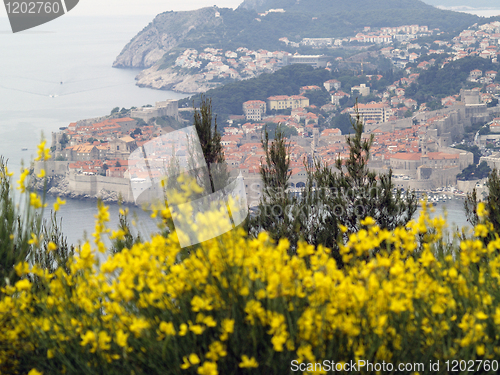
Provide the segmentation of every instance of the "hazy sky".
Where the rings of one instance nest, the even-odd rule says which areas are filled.
[[[80,0],[78,4],[68,15],[75,15],[73,16],[83,15],[155,15],[165,11],[174,10],[174,11],[183,10],[190,10],[197,9],[208,6],[228,7],[233,8],[237,7],[243,0],[198,0],[176,1],[154,0]],[[6,11],[4,6],[0,4],[0,17],[6,17]]]

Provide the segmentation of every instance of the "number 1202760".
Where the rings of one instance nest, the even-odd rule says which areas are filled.
[[[12,14],[58,14],[61,10],[59,2],[55,1],[48,2],[46,1],[17,1],[15,2],[9,2],[5,3],[7,13]]]
[[[485,371],[487,372],[492,371],[496,372],[499,368],[499,364],[497,360],[468,360],[470,361],[462,360],[451,360],[445,361],[448,371],[472,372]]]

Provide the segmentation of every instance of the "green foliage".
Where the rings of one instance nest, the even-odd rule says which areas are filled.
[[[135,129],[130,135],[133,137],[137,135],[142,135],[142,132],[140,128],[139,127]]]
[[[495,107],[498,105],[499,101],[497,98],[493,98],[491,102],[487,103],[487,106],[488,108]]]
[[[118,230],[122,232],[124,236],[119,236],[112,241],[112,245],[110,249],[111,254],[115,254],[122,251],[124,249],[131,249],[134,245],[142,242],[143,241],[139,232],[136,234],[132,233],[131,226],[128,220],[128,210],[120,209],[119,216]]]
[[[474,164],[479,164],[480,159],[482,155],[480,150],[478,146],[476,145],[470,146],[463,144],[459,144],[454,146],[454,148],[455,148],[473,153],[474,157]]]
[[[147,125],[147,123],[141,118],[131,118],[134,119],[137,123],[137,125],[139,128]]]
[[[373,135],[368,139],[362,139],[363,125],[359,112],[352,122],[354,135],[346,138],[349,149],[349,158],[345,160],[337,159],[335,166],[339,173],[335,172],[330,166],[326,165],[319,160],[315,161],[314,170],[312,177],[315,188],[321,192],[328,192],[324,196],[326,206],[337,215],[338,223],[346,227],[348,233],[357,232],[361,227],[360,220],[367,216],[374,218],[377,224],[382,228],[393,229],[398,226],[406,224],[413,216],[417,207],[416,194],[408,192],[403,196],[399,190],[393,195],[394,185],[392,181],[392,170],[386,175],[379,175],[368,170],[368,162],[373,141]],[[325,246],[335,246],[335,243],[330,243]]]
[[[217,117],[213,116],[211,99],[207,99],[204,95],[200,95],[200,106],[197,110],[193,100],[194,114],[194,126],[197,132],[204,158],[208,167],[208,176],[210,180],[211,187],[211,191],[217,191],[226,186],[229,176],[227,166],[225,159],[223,147],[221,143],[221,136],[217,128]]]
[[[57,219],[57,213],[53,211],[50,216],[50,223],[47,219],[43,220],[40,232],[43,239],[43,241],[38,249],[33,249],[33,262],[49,272],[54,273],[58,268],[62,268],[68,275],[70,272],[68,265],[68,260],[75,255],[75,249],[73,245],[68,245],[66,237],[61,230],[62,226],[62,219]],[[49,250],[49,243],[52,243],[57,246],[55,250]]]
[[[116,107],[111,110],[111,115],[112,115],[120,111],[120,108],[118,107]]]
[[[498,64],[495,64],[488,60],[478,57],[467,57],[450,63],[441,69],[439,64],[435,64],[426,71],[422,71],[417,81],[417,85],[413,84],[405,91],[405,96],[416,100],[419,104],[434,101],[436,96],[441,98],[446,96],[459,94],[460,90],[466,86],[466,81],[470,72],[475,69],[486,70],[498,70]]]
[[[338,264],[344,264],[339,252],[338,242],[341,235],[340,226],[344,227],[347,232],[344,239],[347,240],[348,234],[357,232],[362,226],[361,221],[368,216],[372,217],[379,226],[391,230],[407,223],[413,216],[417,207],[415,194],[408,192],[403,196],[400,191],[392,192],[395,188],[392,182],[392,171],[387,175],[378,175],[367,168],[373,137],[362,140],[363,125],[359,114],[352,123],[354,134],[346,139],[350,151],[349,158],[344,161],[339,158],[336,162],[335,170],[318,159],[314,160],[303,160],[307,174],[306,186],[302,189],[300,198],[291,197],[289,190],[290,169],[289,148],[280,129],[278,129],[274,140],[270,146],[267,130],[264,135],[263,146],[266,161],[262,163],[261,174],[263,185],[263,196],[257,211],[257,215],[249,220],[249,233],[255,235],[265,229],[275,239],[285,237],[291,242],[291,251],[295,250],[300,238],[313,245],[323,245],[333,250],[332,254]]]
[[[464,169],[461,173],[457,175],[457,180],[476,180],[486,178],[491,173],[491,169],[484,160],[478,165],[474,164],[470,165]]]
[[[275,240],[285,237],[295,246],[299,238],[299,234],[294,230],[295,218],[288,214],[289,208],[297,204],[297,200],[288,193],[289,183],[291,175],[289,153],[290,155],[290,144],[286,141],[285,136],[281,127],[277,127],[274,135],[274,139],[271,143],[267,127],[265,128],[262,143],[265,155],[265,159],[261,163],[260,173],[263,185],[262,192],[262,197],[256,212],[256,216],[250,216],[246,224],[248,232],[252,235],[256,236],[263,230],[267,230]]]
[[[330,94],[324,89],[320,90],[315,90],[307,92],[303,94],[304,96],[309,98],[309,101],[310,105],[314,105],[318,107],[320,107],[326,104],[330,103],[331,99]]]
[[[262,2],[247,5],[243,3],[239,8],[252,8],[260,12],[270,9],[283,8],[287,12],[283,14],[270,14],[262,18],[261,24],[263,28],[267,26],[265,22],[273,16],[272,21],[280,27],[279,35],[288,36],[294,36],[291,26],[295,29],[294,33],[302,35],[314,35],[318,37],[339,36],[345,36],[345,30],[352,28],[393,26],[397,26],[405,24],[416,24],[427,25],[431,28],[439,28],[443,30],[455,29],[461,26],[467,27],[477,21],[478,17],[468,14],[459,14],[455,12],[440,10],[419,1],[409,0],[363,0],[353,3],[337,0],[313,0],[297,2],[293,0],[269,0]],[[296,24],[291,21],[303,20],[303,24]],[[317,19],[312,20],[312,16],[316,15]],[[297,15],[304,15],[300,20]],[[290,24],[284,25],[286,19]]]
[[[14,200],[14,195],[11,178],[8,171],[6,160],[0,157],[0,256],[0,287],[4,287],[8,283],[14,282],[18,279],[13,267],[18,263],[27,259],[31,252],[31,247],[28,242],[31,238],[31,233],[30,231],[32,227],[39,227],[39,223],[33,214],[29,216],[21,218],[19,209]]]
[[[61,148],[64,150],[69,142],[69,138],[68,134],[64,133],[63,134],[60,140]]]
[[[332,128],[337,128],[341,130],[342,134],[349,134],[351,133],[353,129],[351,120],[351,116],[347,113],[343,113],[345,114],[340,114],[334,117],[333,119]]]
[[[249,100],[261,100],[265,101],[269,97],[275,95],[298,95],[300,87],[308,85],[316,85],[321,87],[326,80],[331,79],[330,72],[324,69],[316,69],[307,65],[299,65],[297,64],[285,67],[271,74],[265,73],[255,78],[235,82],[207,91],[206,96],[211,98],[214,112],[219,114],[242,114],[242,103]],[[195,100],[196,105],[199,105],[199,99],[194,97],[188,100],[190,101]],[[180,105],[185,104],[181,100]]]
[[[0,280],[0,297],[3,293],[1,288],[15,283],[19,278],[14,269],[15,264],[26,261],[39,264],[49,272],[54,272],[59,267],[63,268],[67,259],[73,254],[74,250],[72,246],[68,246],[66,238],[62,233],[55,213],[52,213],[50,221],[42,220],[42,210],[33,209],[33,199],[28,188],[18,196],[20,201],[16,202],[12,181],[8,171],[6,160],[0,157]],[[30,186],[28,170],[24,170],[22,177],[22,186]],[[56,250],[48,251],[50,241],[55,246]]]

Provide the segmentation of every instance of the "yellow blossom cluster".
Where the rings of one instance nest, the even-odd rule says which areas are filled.
[[[471,234],[447,244],[444,238],[446,222],[441,218],[430,219],[425,205],[421,216],[404,227],[390,231],[378,227],[372,218],[364,219],[361,230],[352,234],[340,250],[345,266],[339,268],[327,247],[314,247],[302,241],[292,253],[287,239],[274,243],[265,232],[251,239],[239,228],[188,249],[181,249],[177,235],[156,235],[110,256],[100,265],[96,253],[107,250],[103,239],[109,215],[105,206],[100,204],[93,244],[87,242],[78,248],[75,257],[51,274],[36,264],[20,263],[14,269],[21,280],[0,290],[0,372],[40,374],[124,373],[165,374],[289,374],[291,361],[313,363],[328,360],[342,363],[354,360],[400,363],[463,359],[492,361],[500,356],[500,238],[484,218]],[[219,212],[212,212],[209,220],[216,224]],[[428,366],[423,373],[435,373]],[[308,373],[326,373],[323,369]],[[446,367],[441,365],[441,373],[446,373]]]

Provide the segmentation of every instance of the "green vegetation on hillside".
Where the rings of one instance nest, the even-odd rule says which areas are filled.
[[[306,37],[343,37],[352,36],[366,26],[374,27],[397,26],[408,24],[428,25],[430,29],[437,28],[444,31],[463,29],[479,21],[479,17],[469,14],[440,10],[416,0],[362,0],[355,3],[342,1],[310,0],[299,2],[292,0],[272,0],[264,3],[261,7],[257,7],[259,11],[275,8],[286,8],[286,13],[270,13],[265,16],[259,16],[254,8],[242,6],[234,10],[227,8],[215,8],[220,13],[220,18],[212,17],[211,12],[215,9],[204,8],[202,14],[189,12],[163,13],[153,20],[154,27],[161,33],[174,37],[179,42],[172,47],[176,49],[213,47],[233,50],[243,46],[252,49],[285,50],[295,52],[296,48],[288,47],[277,39],[285,37],[296,42]],[[165,55],[161,64],[171,66],[171,50]],[[186,29],[186,25],[194,25],[188,32],[180,31]],[[152,31],[145,28],[146,32]]]
[[[491,173],[491,169],[484,160],[478,165],[474,164],[470,165],[464,169],[461,173],[457,175],[457,180],[476,180],[486,178]]]
[[[479,69],[484,71],[489,70],[499,70],[499,65],[493,63],[489,60],[478,57],[467,57],[447,64],[441,69],[439,64],[435,64],[427,70],[420,73],[417,83],[409,86],[406,91],[406,96],[416,100],[419,104],[425,102],[432,101],[435,97],[442,98],[451,95],[459,94],[461,88],[467,87],[467,81],[470,71],[475,69]]]
[[[321,87],[323,91],[313,92],[306,94],[311,100],[311,104],[318,106],[328,103],[328,94],[323,86],[324,82],[331,79],[336,79],[343,83],[341,90],[350,93],[351,87],[364,83],[368,84],[374,89],[380,90],[395,80],[401,78],[401,74],[397,72],[381,72],[385,76],[380,81],[374,80],[370,82],[366,76],[357,76],[351,71],[347,70],[329,71],[325,69],[316,69],[310,66],[297,64],[285,67],[271,74],[266,72],[255,78],[230,83],[207,91],[206,95],[211,98],[214,111],[217,115],[242,114],[242,103],[249,100],[265,100],[269,97],[275,95],[298,95],[301,86],[314,85]],[[198,106],[198,95],[178,101],[181,107],[191,107],[193,99]],[[354,99],[348,103],[354,105]],[[380,72],[373,72],[375,74]]]
[[[292,65],[283,68],[274,73],[270,74],[266,73],[252,79],[230,83],[224,86],[213,89],[206,92],[206,96],[212,99],[213,111],[219,115],[228,114],[242,114],[242,103],[249,100],[266,100],[269,96],[278,95],[298,95],[300,87],[308,85],[316,85],[322,87],[324,82],[331,79],[330,72],[324,69],[315,69],[310,66],[304,65]],[[179,101],[180,106],[191,106],[192,101],[195,100],[195,105],[198,105],[199,97],[198,96]]]
[[[476,166],[479,162],[482,155],[481,156],[481,152],[478,146],[476,145],[472,146],[468,146],[463,144],[457,144],[459,145],[455,145],[454,148],[471,152],[474,156],[474,163]]]

